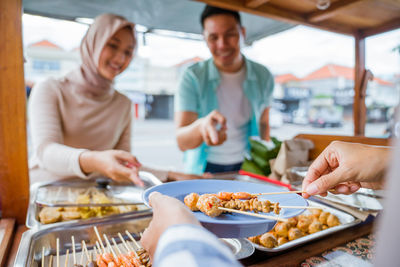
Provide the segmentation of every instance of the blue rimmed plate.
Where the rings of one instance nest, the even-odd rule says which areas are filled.
[[[285,191],[282,188],[266,184],[253,183],[236,181],[216,180],[211,180],[204,179],[200,180],[195,180],[172,182],[154,186],[143,192],[143,202],[148,206],[148,198],[150,193],[156,191],[169,196],[177,198],[183,202],[185,196],[193,192],[200,194],[211,193],[216,193],[221,191],[232,192],[246,192],[253,193],[274,192]],[[272,229],[275,225],[276,221],[239,214],[223,214],[214,218],[208,216],[199,211],[194,213],[197,218],[202,224],[206,228],[221,238],[240,238],[258,235],[266,232]],[[282,205],[289,206],[308,206],[307,201],[297,194],[283,194],[279,195],[260,196],[259,199],[267,199],[273,202],[278,202]],[[296,216],[302,213],[305,209],[281,209],[279,217],[284,218],[288,218]],[[269,215],[278,216],[272,213],[259,213]]]

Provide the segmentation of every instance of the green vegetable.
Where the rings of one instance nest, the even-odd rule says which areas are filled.
[[[261,175],[265,175],[264,171],[255,164],[254,162],[247,159],[245,159],[241,167],[242,170],[247,171],[252,173]]]

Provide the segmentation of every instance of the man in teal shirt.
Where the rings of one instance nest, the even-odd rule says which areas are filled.
[[[213,173],[239,170],[245,154],[248,148],[248,137],[259,135],[263,139],[269,141],[269,107],[271,103],[274,84],[273,77],[267,68],[244,57],[240,51],[240,44],[245,35],[245,28],[242,27],[239,13],[206,5],[201,17],[204,38],[212,55],[211,59],[195,64],[186,69],[182,77],[175,99],[175,121],[177,128],[177,142],[180,149],[185,152],[185,171],[199,174],[205,172]]]

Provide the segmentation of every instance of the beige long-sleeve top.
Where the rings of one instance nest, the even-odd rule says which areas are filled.
[[[79,165],[79,155],[86,150],[99,150],[118,149],[130,151],[131,117],[131,103],[129,99],[115,90],[111,90],[106,94],[99,96],[94,96],[69,86],[64,86],[65,79],[56,80],[50,79],[34,87],[29,100],[28,115],[34,153],[30,161],[30,169],[31,181],[66,178],[72,176],[86,178]]]

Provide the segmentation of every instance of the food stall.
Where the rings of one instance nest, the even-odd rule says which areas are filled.
[[[22,33],[22,10],[51,17],[66,18],[72,18],[66,15],[62,16],[63,12],[67,13],[68,9],[57,7],[52,9],[48,1],[41,1],[38,10],[29,9],[36,1],[8,0],[1,0],[0,5],[0,35],[3,41],[0,46],[0,191],[1,208],[0,264],[12,266],[19,245],[21,236],[27,229],[25,225],[30,197],[28,169],[26,99],[24,85]],[[388,145],[390,140],[364,137],[366,118],[365,98],[368,79],[371,77],[371,72],[365,69],[365,39],[370,36],[395,29],[400,28],[400,3],[395,1],[377,0],[353,0],[349,1],[339,0],[332,0],[329,8],[320,11],[316,7],[316,1],[300,1],[290,0],[286,1],[270,0],[201,0],[200,2],[269,18],[291,24],[301,24],[354,37],[355,58],[354,107],[353,105],[354,137],[304,135],[300,137],[314,140],[315,147],[310,154],[310,159],[314,159],[330,141],[335,140],[351,141],[379,145]],[[342,230],[340,235],[331,235],[296,248],[280,253],[266,259],[264,254],[259,251],[251,257],[242,262],[248,266],[287,265],[298,264],[306,258],[317,254],[371,232],[372,226],[371,222]],[[91,3],[98,6],[104,5],[110,12],[120,10],[119,2],[112,3],[105,1],[106,3]],[[45,9],[46,4],[51,8]],[[73,5],[67,1],[67,5]],[[98,14],[92,13],[92,17]]]

